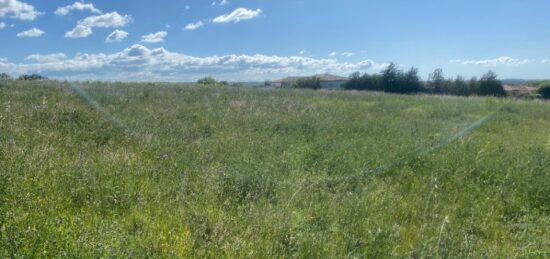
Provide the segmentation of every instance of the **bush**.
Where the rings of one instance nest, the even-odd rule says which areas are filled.
[[[199,79],[197,82],[198,84],[203,85],[216,85],[217,83],[217,81],[212,77],[206,77]]]
[[[5,73],[1,73],[0,76],[0,81],[12,80],[12,77],[9,75]]]
[[[296,81],[293,86],[294,88],[309,89],[320,89],[321,87],[321,83],[320,78],[316,77],[304,77],[306,78],[301,78]]]
[[[18,80],[29,81],[47,80],[48,78],[44,76],[36,74],[33,74],[29,75],[25,74],[18,77]]]
[[[538,92],[543,99],[550,99],[550,84],[546,84],[539,88]]]

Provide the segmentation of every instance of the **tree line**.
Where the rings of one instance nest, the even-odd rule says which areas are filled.
[[[17,80],[26,81],[47,80],[48,80],[48,78],[44,76],[37,74],[23,74],[18,77]],[[5,80],[3,81],[10,80],[16,80],[8,74],[4,73],[0,73],[0,80]]]
[[[472,95],[489,96],[496,96],[501,97],[506,95],[503,85],[494,72],[490,71],[485,74],[479,79],[475,77],[467,80],[460,75],[453,79],[445,78],[444,74],[442,69],[436,69],[429,77],[428,81],[423,82],[418,74],[418,69],[414,68],[405,71],[392,62],[389,66],[378,74],[362,74],[358,72],[352,74],[349,81],[344,84],[343,88],[347,90],[361,90],[382,91],[392,93],[410,94],[415,93],[429,93],[443,95],[470,96]]]

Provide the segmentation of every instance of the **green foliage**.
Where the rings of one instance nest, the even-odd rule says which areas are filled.
[[[0,81],[12,80],[12,77],[9,75],[5,73],[0,73]]]
[[[482,77],[479,81],[477,86],[478,94],[482,96],[492,96],[501,97],[506,96],[506,93],[504,89],[501,81],[496,78],[498,77],[494,72],[490,71],[485,74]]]
[[[380,91],[384,90],[382,83],[382,75],[373,74],[371,75],[366,73],[362,75],[358,72],[351,74],[349,79],[342,87],[343,89],[350,90],[359,90]]]
[[[49,79],[47,77],[36,74],[33,74],[29,75],[25,74],[18,77],[18,80],[27,81],[34,81],[45,80]]]
[[[133,84],[96,82],[83,85],[80,95],[66,84],[48,81],[9,81],[0,90],[0,258],[129,258],[421,258],[545,258],[550,252],[550,191],[550,105],[545,102],[527,102],[495,98],[385,95],[366,93],[334,92],[327,93],[292,89],[272,90],[176,84]],[[453,136],[498,110],[492,120],[485,120],[481,127],[455,142]]]
[[[406,73],[399,69],[396,64],[392,63],[385,69],[381,72],[382,76],[382,83],[385,92],[394,93],[401,93],[405,94],[410,93],[416,93],[422,91],[422,87],[418,73],[418,69],[412,68]]]
[[[437,94],[447,94],[450,92],[449,88],[448,81],[445,79],[444,74],[442,69],[437,69],[432,73],[430,74],[427,85],[430,92]]]
[[[539,89],[538,92],[541,96],[542,98],[546,99],[550,99],[550,83],[548,84],[542,84]]]
[[[322,88],[321,87],[321,83],[320,78],[316,77],[303,77],[305,78],[301,78],[297,79],[293,86],[294,88],[305,89],[314,89],[314,90]]]
[[[202,79],[197,80],[197,84],[202,85],[216,85],[218,82],[212,77],[203,77],[205,78],[200,78]]]

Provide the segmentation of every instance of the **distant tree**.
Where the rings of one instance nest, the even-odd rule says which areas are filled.
[[[479,94],[478,84],[478,80],[477,77],[472,77],[468,82],[468,87],[469,91],[472,95],[476,95]]]
[[[449,93],[452,95],[463,96],[467,96],[471,95],[471,93],[468,84],[465,80],[461,75],[458,75],[456,79],[449,84],[451,86],[449,89]]]
[[[9,75],[5,73],[1,73],[0,76],[0,80],[4,81],[7,80],[12,80],[12,77]]]
[[[206,77],[199,79],[197,82],[198,84],[203,85],[216,85],[217,83],[217,81],[212,77]]]
[[[41,75],[35,74],[33,74],[29,75],[25,74],[18,77],[18,80],[29,81],[45,80],[49,79],[46,77]]]
[[[382,83],[384,91],[387,92],[400,93],[402,92],[400,79],[403,77],[402,73],[403,72],[398,69],[396,64],[392,62],[388,67],[381,72],[382,76]]]
[[[384,92],[399,93],[416,93],[422,91],[422,84],[416,68],[412,68],[406,73],[399,69],[396,64],[392,62],[386,69],[381,72],[381,80]]]
[[[264,80],[264,85],[262,86],[267,87],[271,86],[272,82],[270,80],[266,80],[265,82]]]
[[[497,96],[499,97],[506,96],[506,93],[503,86],[501,81],[497,79],[498,77],[494,72],[490,71],[489,71],[484,75],[482,77],[478,83],[478,94],[484,96]]]
[[[431,92],[437,94],[447,94],[448,92],[447,86],[447,82],[444,76],[443,70],[439,68],[439,69],[434,70],[434,72],[429,75],[428,84],[427,84],[430,91]]]
[[[297,80],[293,85],[294,88],[309,89],[320,89],[321,87],[321,83],[320,78],[316,77],[305,77]]]
[[[538,92],[542,98],[546,99],[550,99],[550,83],[542,83],[544,84],[540,84],[539,87]]]
[[[408,93],[410,93],[421,92],[423,88],[423,85],[420,78],[418,74],[418,69],[411,67],[409,71],[405,74],[404,81],[403,90]]]
[[[342,87],[343,89],[350,90],[363,90],[380,91],[384,89],[381,83],[381,76],[376,74],[370,75],[366,73],[362,75],[358,72],[357,72],[350,75],[350,79]]]

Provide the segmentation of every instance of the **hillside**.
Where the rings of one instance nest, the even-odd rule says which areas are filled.
[[[550,257],[550,105],[544,102],[486,98],[465,98],[349,92],[325,92],[144,84],[93,84],[73,86],[52,82],[16,82],[0,86],[0,257],[240,257],[264,258],[271,257],[368,257],[373,258],[396,257]]]

